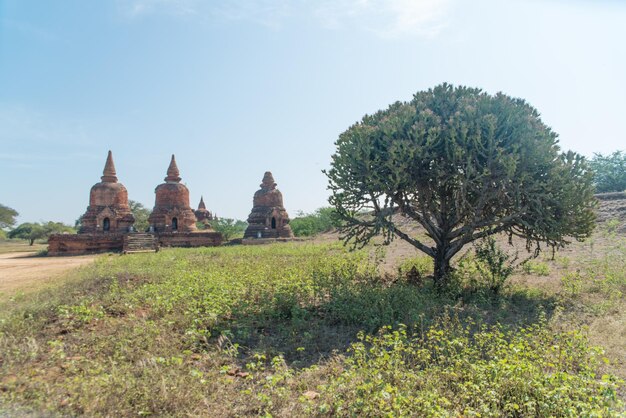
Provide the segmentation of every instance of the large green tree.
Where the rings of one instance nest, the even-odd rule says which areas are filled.
[[[147,208],[141,203],[133,200],[129,200],[129,205],[132,213],[134,217],[135,221],[133,225],[136,230],[142,232],[148,230],[149,226],[148,220],[151,213],[151,210]]]
[[[594,182],[596,186],[596,191],[600,193],[605,192],[620,192],[626,190],[626,152],[616,151],[611,154],[607,155],[596,153],[591,160],[590,164],[594,172]]]
[[[16,217],[18,216],[18,212],[11,208],[4,205],[0,204],[0,229],[3,229],[11,227],[16,224]]]
[[[328,175],[332,195],[329,200],[345,223],[342,231],[346,240],[363,245],[376,235],[384,235],[387,241],[399,237],[434,259],[434,281],[440,286],[446,283],[452,259],[466,244],[490,235],[503,232],[526,239],[528,249],[541,250],[542,243],[556,247],[565,245],[570,238],[583,239],[589,236],[594,226],[592,175],[584,158],[573,152],[561,153],[557,144],[557,134],[542,122],[537,111],[521,99],[515,99],[501,93],[490,95],[479,89],[443,84],[427,91],[418,92],[410,102],[396,102],[387,109],[365,117],[339,136]],[[401,214],[421,224],[430,240],[424,240],[403,230],[393,214]]]
[[[35,240],[42,239],[46,237],[46,232],[41,224],[37,223],[23,223],[8,233],[8,237],[12,239],[16,238],[20,239],[29,240],[29,245],[33,245]]]

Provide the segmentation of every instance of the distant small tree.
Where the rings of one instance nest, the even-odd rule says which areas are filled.
[[[242,238],[248,224],[244,221],[227,218],[219,218],[219,219],[210,221],[210,225],[216,232],[220,232],[225,240],[228,240],[236,238]]]
[[[76,229],[70,226],[60,222],[54,222],[50,221],[42,224],[44,230],[46,238],[47,237],[53,234],[62,234],[66,233],[71,234],[76,233]]]
[[[13,239],[14,238],[28,240],[30,245],[33,245],[35,240],[46,238],[53,234],[71,233],[75,233],[75,229],[69,226],[59,222],[47,222],[42,224],[38,223],[23,223],[8,233],[8,237]]]
[[[151,210],[147,208],[141,203],[133,200],[129,200],[129,205],[132,213],[135,219],[134,228],[138,231],[145,231],[149,228],[149,224],[148,219],[151,214]]]
[[[433,259],[435,282],[439,288],[448,283],[452,259],[466,244],[500,232],[525,239],[529,250],[534,247],[537,254],[542,242],[553,247],[564,246],[570,238],[583,239],[590,235],[595,224],[592,174],[585,159],[574,152],[561,153],[557,143],[557,134],[541,121],[538,111],[524,101],[501,94],[490,95],[478,89],[443,84],[429,90],[417,92],[411,102],[395,102],[388,109],[366,116],[339,136],[330,169],[327,173],[332,194],[330,201],[345,224],[342,228],[345,240],[362,246],[375,236],[383,235],[387,242],[398,236]],[[430,241],[405,231],[395,214],[404,215],[423,226]]]
[[[612,192],[620,192],[626,190],[626,152],[616,151],[606,156],[596,152],[590,162],[590,164],[595,176],[594,181],[597,193]]]
[[[33,245],[35,240],[45,238],[46,236],[46,232],[44,228],[41,224],[37,223],[24,223],[9,232],[8,237],[14,239],[14,238],[27,240],[29,241],[29,245]]]
[[[4,205],[0,204],[0,229],[11,228],[16,222],[16,217],[19,215],[17,211],[11,208]]]
[[[310,236],[329,231],[342,225],[334,207],[323,207],[310,214],[306,214],[301,211],[290,223],[291,228],[295,236]]]

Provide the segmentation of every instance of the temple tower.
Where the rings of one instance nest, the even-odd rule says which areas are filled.
[[[128,202],[128,196],[127,189],[118,181],[111,151],[109,150],[102,177],[100,182],[91,187],[89,205],[85,213],[82,218],[81,226],[78,234],[124,233],[128,232],[134,221]]]
[[[186,186],[180,183],[179,171],[173,154],[167,172],[165,182],[156,187],[155,192],[156,195],[154,208],[149,218],[149,222],[153,230],[158,233],[169,232],[192,232],[197,230],[195,225],[196,219],[194,212],[191,208],[189,202],[189,192]]]
[[[271,172],[267,171],[264,175],[260,189],[254,194],[252,211],[248,218],[248,225],[243,238],[289,238],[293,237],[293,233],[289,225],[289,217],[283,205],[282,193],[278,189]]]
[[[206,206],[203,200],[202,196],[201,199],[199,203],[198,208],[195,212],[196,220],[199,222],[207,223],[212,220],[214,219],[213,215],[211,212],[206,209]]]

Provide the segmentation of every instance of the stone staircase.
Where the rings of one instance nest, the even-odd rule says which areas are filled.
[[[155,236],[153,234],[145,233],[134,233],[132,234],[127,234],[124,238],[123,253],[127,254],[129,253],[150,252],[154,252],[158,251],[158,243]]]

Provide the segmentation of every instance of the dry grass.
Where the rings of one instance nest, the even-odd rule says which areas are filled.
[[[42,242],[36,242],[31,246],[28,241],[22,240],[18,240],[15,239],[11,240],[0,240],[0,254],[12,253],[17,252],[37,253],[47,249],[47,244]]]

